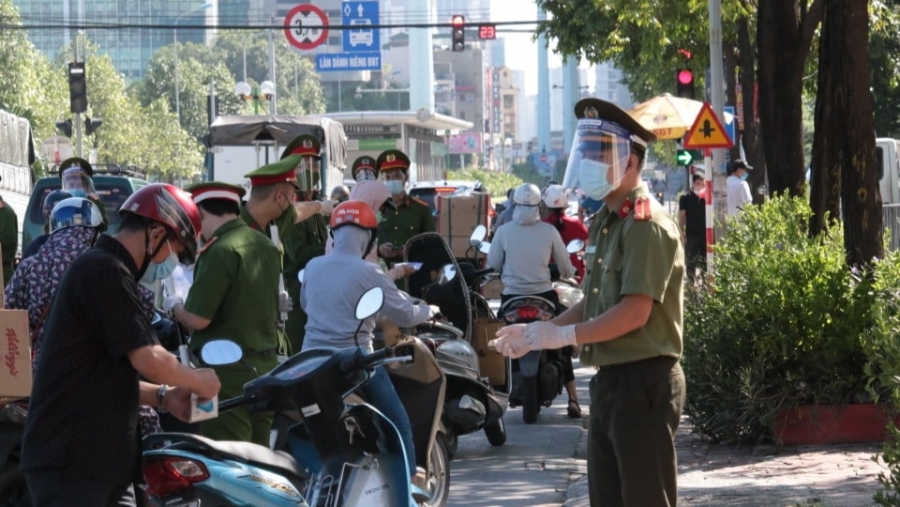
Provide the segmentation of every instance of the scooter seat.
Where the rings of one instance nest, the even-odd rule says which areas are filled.
[[[144,438],[144,449],[168,448],[172,449],[193,450],[204,454],[215,453],[227,458],[231,458],[287,475],[296,480],[303,480],[308,477],[308,473],[302,469],[298,462],[288,453],[283,451],[274,451],[261,445],[239,441],[218,441],[197,435],[182,433],[159,433],[149,435]]]

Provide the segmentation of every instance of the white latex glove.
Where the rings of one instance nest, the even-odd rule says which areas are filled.
[[[285,313],[290,313],[293,308],[293,302],[289,295],[286,291],[282,291],[279,295],[279,311]]]
[[[170,315],[175,306],[179,304],[183,304],[183,299],[179,296],[164,296],[162,304],[162,309],[165,313]]]
[[[441,312],[439,307],[435,305],[428,305],[429,309],[429,319],[431,319],[435,318],[435,316],[439,315]]]
[[[323,215],[331,215],[335,206],[339,203],[335,200],[326,200],[320,201],[321,207],[319,213]]]
[[[575,345],[575,332],[574,325],[560,327],[549,322],[541,321],[528,324],[517,324],[501,328],[496,334],[497,339],[489,341],[489,346],[501,353],[512,358],[520,358],[530,351],[534,351],[546,349],[556,349]]]

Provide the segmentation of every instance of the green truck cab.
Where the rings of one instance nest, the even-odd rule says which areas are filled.
[[[95,164],[92,180],[102,202],[104,206],[108,222],[107,232],[115,232],[119,224],[118,210],[128,197],[138,189],[148,184],[143,173],[123,168],[116,164]],[[42,209],[44,198],[51,192],[61,188],[61,181],[58,173],[51,172],[50,175],[37,181],[30,196],[22,233],[22,248],[36,238],[42,235],[45,222]]]

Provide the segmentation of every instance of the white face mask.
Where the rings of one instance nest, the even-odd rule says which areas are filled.
[[[580,186],[586,195],[595,200],[603,200],[616,186],[608,181],[607,176],[609,165],[604,163],[589,159],[585,159],[581,161],[579,168],[579,176]]]

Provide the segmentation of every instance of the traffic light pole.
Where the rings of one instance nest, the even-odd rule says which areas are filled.
[[[718,169],[724,166],[724,150],[720,149],[706,150],[705,169],[707,186],[706,201],[707,247],[707,273],[714,274],[713,246],[715,242],[715,227],[716,207],[722,209],[725,204],[726,192],[725,178],[723,172]],[[714,112],[720,118],[724,119],[724,80],[721,17],[721,0],[709,0],[710,80],[711,104]],[[713,201],[720,201],[714,206]]]

